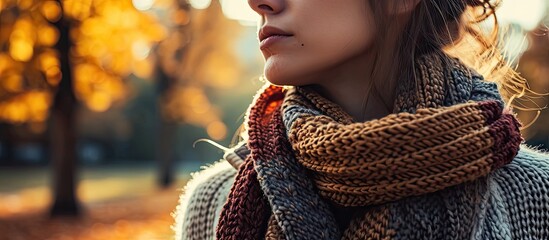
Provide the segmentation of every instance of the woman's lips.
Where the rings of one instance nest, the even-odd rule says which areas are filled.
[[[259,45],[261,50],[268,48],[274,44],[285,40],[291,37],[291,35],[272,35],[262,40]]]
[[[260,29],[260,30],[258,34],[258,37],[260,41],[260,49],[263,50],[270,47],[278,42],[283,41],[292,36],[294,36],[292,34],[285,31],[279,28],[272,26],[265,26]]]

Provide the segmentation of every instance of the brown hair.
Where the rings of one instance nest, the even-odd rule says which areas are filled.
[[[513,99],[526,96],[530,93],[536,94],[528,89],[526,80],[518,75],[503,57],[498,47],[498,22],[496,14],[496,9],[501,1],[496,0],[421,0],[413,11],[403,30],[398,35],[396,48],[384,45],[387,42],[385,38],[392,35],[388,31],[394,28],[390,26],[399,23],[394,18],[388,19],[387,14],[378,14],[386,11],[390,1],[370,0],[376,23],[380,27],[376,47],[376,65],[372,74],[372,79],[414,79],[414,60],[421,55],[435,52],[444,53],[457,58],[484,76],[487,81],[496,82],[505,101],[516,107],[521,108]],[[385,89],[378,83],[371,83],[369,90],[376,95],[381,91],[394,91],[395,86],[384,85]],[[481,30],[479,23],[491,17],[495,20],[491,33],[486,33]],[[397,84],[397,80],[390,83]]]

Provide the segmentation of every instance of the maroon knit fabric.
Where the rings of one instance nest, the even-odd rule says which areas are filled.
[[[248,143],[251,153],[240,168],[237,177],[229,195],[228,200],[223,207],[216,233],[216,239],[223,239],[239,240],[246,239],[263,239],[266,230],[268,219],[270,215],[270,208],[261,190],[257,177],[257,173],[254,169],[254,159],[273,159],[274,156],[282,154],[291,154],[287,148],[281,148],[277,142],[272,140],[277,137],[284,138],[284,132],[279,132],[283,125],[280,110],[280,106],[284,97],[284,93],[277,87],[271,86],[264,91],[259,97],[250,111],[248,118],[248,130],[249,138]]]
[[[489,133],[495,142],[492,148],[493,158],[492,169],[496,169],[510,162],[515,157],[518,152],[519,146],[523,139],[520,134],[520,124],[516,118],[512,114],[512,112],[507,110],[503,111],[501,107],[497,102],[491,101],[486,101],[484,102],[479,102],[479,107],[486,119],[486,123],[489,127]]]

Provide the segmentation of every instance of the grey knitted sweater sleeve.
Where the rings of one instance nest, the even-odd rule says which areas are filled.
[[[549,239],[549,154],[531,149],[522,145],[520,151],[513,161],[492,174],[490,188],[490,204],[487,206],[483,223],[480,224],[475,239]]]
[[[227,160],[224,159],[196,173],[192,174],[192,178],[186,185],[180,198],[179,203],[174,213],[175,223],[172,227],[176,235],[174,240],[204,240],[215,239],[215,230],[221,210],[226,200],[233,182],[237,171]]]

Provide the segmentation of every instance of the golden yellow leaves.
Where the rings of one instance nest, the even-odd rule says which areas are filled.
[[[57,86],[59,83],[61,79],[61,72],[57,55],[54,50],[48,50],[41,53],[38,57],[38,68],[45,74],[47,82],[52,86]]]
[[[42,14],[48,21],[53,22],[57,22],[61,17],[61,7],[58,2],[54,1],[44,1],[40,9]]]
[[[38,30],[37,28],[38,33],[37,44],[43,46],[47,47],[51,47],[55,45],[57,42],[59,37],[59,33],[56,28],[48,24],[45,24],[38,26]]]
[[[83,20],[89,17],[91,13],[92,7],[92,2],[95,2],[96,5],[100,4],[100,2],[105,2],[103,1],[81,0],[65,0],[61,3],[63,3],[64,14],[66,14],[68,18],[71,18],[77,20]]]
[[[33,123],[44,122],[48,115],[48,110],[51,103],[51,93],[47,90],[52,86],[56,86],[61,78],[61,73],[59,67],[59,62],[55,53],[51,48],[57,42],[59,35],[57,31],[47,20],[54,20],[59,17],[60,8],[52,1],[18,0],[20,1],[1,1],[0,10],[6,10],[0,23],[1,32],[0,39],[0,44],[7,46],[7,51],[0,53],[0,96],[2,100],[0,104],[0,120],[15,123]],[[17,14],[11,9],[18,7]]]
[[[0,84],[5,91],[10,92],[19,92],[23,90],[23,85],[22,78],[20,75],[16,74],[10,74],[6,76],[8,77],[3,78],[3,80]]]
[[[100,112],[105,111],[112,105],[114,101],[122,99],[125,95],[125,86],[118,75],[110,74],[94,64],[83,63],[75,66],[74,71],[76,78],[74,82],[74,87],[77,97],[85,103],[91,110]]]
[[[35,3],[35,1],[33,0],[18,0],[17,3],[22,10],[27,10],[31,8]]]
[[[192,25],[193,31],[193,40],[190,44],[179,74],[184,75],[201,84],[208,87],[227,89],[235,86],[239,77],[243,70],[234,52],[234,44],[241,29],[239,24],[224,17],[219,2],[214,1],[208,9],[194,12]]]
[[[161,112],[164,118],[173,121],[184,122],[203,127],[205,127],[209,136],[216,140],[223,139],[227,133],[227,129],[224,123],[219,120],[220,111],[215,106],[211,105],[202,87],[188,86],[185,87],[179,87],[171,89],[164,97],[161,104],[162,107]]]
[[[74,30],[71,35],[75,41],[75,57],[94,60],[93,62],[98,64],[106,69],[122,76],[130,74],[133,70],[133,62],[137,60],[141,60],[147,57],[151,47],[157,42],[165,38],[166,32],[163,26],[158,23],[151,17],[134,9],[128,1],[106,0],[96,2],[103,2],[109,4],[98,4],[96,14],[83,20],[80,27]]]
[[[170,214],[177,204],[177,195],[178,191],[174,188],[162,191],[157,190],[152,171],[144,172],[127,170],[132,173],[128,181],[127,173],[114,172],[107,175],[101,174],[101,178],[90,179],[84,178],[80,181],[77,191],[79,198],[86,207],[86,216],[85,220],[78,221],[68,218],[53,220],[43,217],[38,217],[51,204],[52,198],[50,188],[44,184],[37,186],[0,194],[0,218],[4,219],[8,218],[17,219],[17,224],[5,224],[0,226],[3,239],[23,239],[66,240],[70,239],[87,240],[102,240],[121,239],[140,240],[163,239],[173,239],[173,231],[169,228],[173,222],[173,218]],[[31,177],[47,182],[48,174],[44,174],[40,171],[38,175]],[[8,231],[16,227],[17,231]],[[25,177],[32,176],[27,173]]]
[[[21,93],[26,90],[24,86],[42,86],[47,89],[46,84],[41,83],[44,81],[51,86],[56,86],[59,82],[61,78],[61,72],[59,66],[59,62],[54,51],[50,49],[51,50],[42,50],[33,60],[29,65],[15,60],[6,53],[0,53],[0,97],[3,94],[16,94]],[[28,66],[32,66],[32,68],[27,68]]]
[[[61,0],[61,5],[55,0],[1,0],[0,5],[2,15],[0,43],[8,51],[0,53],[0,98],[2,106],[0,121],[27,122],[47,118],[47,111],[36,110],[40,117],[30,114],[28,109],[43,109],[43,104],[30,107],[21,107],[36,102],[28,98],[35,98],[49,106],[50,101],[33,92],[54,93],[62,78],[59,56],[55,49],[61,34],[55,25],[60,19],[70,22],[70,65],[74,92],[79,101],[92,110],[100,112],[108,110],[114,104],[127,98],[129,90],[124,81],[131,75],[154,81],[154,73],[157,69],[169,78],[169,87],[174,87],[163,97],[162,114],[169,120],[188,123],[204,127],[213,139],[225,138],[227,128],[220,120],[221,112],[210,103],[204,91],[207,87],[227,89],[235,86],[243,70],[233,52],[234,44],[239,28],[238,23],[224,19],[219,2],[212,3],[210,8],[193,12],[183,3],[171,0]]]
[[[76,95],[81,100],[92,110],[101,112],[107,110],[113,103],[122,99],[126,96],[126,89],[123,79],[133,73],[144,78],[149,78],[154,70],[149,55],[153,46],[167,36],[166,29],[152,17],[135,9],[131,1],[110,0],[80,1],[65,0],[64,4],[68,15],[81,21],[80,26],[71,32],[71,36],[74,41],[73,51],[75,86]]]
[[[48,92],[39,90],[24,91],[24,78],[32,74],[32,72],[24,73],[24,66],[6,54],[0,53],[0,93],[11,94],[14,96],[0,102],[0,121],[5,121],[17,123],[30,122],[42,122],[46,119],[49,106],[51,102],[51,96]],[[55,61],[50,63],[46,60],[43,66],[45,67],[57,65]],[[53,75],[52,79],[56,77]]]
[[[34,122],[42,122],[46,120],[48,109],[51,102],[51,94],[47,92],[43,91],[28,91],[15,97],[9,99],[9,100],[0,102],[0,121],[6,121],[15,123]]]
[[[59,61],[59,57],[54,48],[59,38],[59,33],[53,22],[59,21],[63,14],[72,24],[71,39],[73,43],[71,51],[71,63],[76,96],[94,111],[106,111],[114,102],[124,98],[126,90],[123,79],[132,73],[144,78],[152,77],[153,67],[149,54],[154,45],[166,37],[166,29],[153,17],[136,9],[130,0],[62,0],[63,10],[57,1],[19,0],[15,1],[1,1],[0,6],[3,18],[1,23],[0,44],[7,44],[7,53],[0,53],[0,97],[2,97],[2,108],[0,112],[0,119],[18,123],[46,119],[48,112],[40,110],[44,105],[29,106],[38,102],[47,103],[51,101],[44,101],[44,96],[35,92],[48,93],[61,81],[62,74]],[[37,110],[32,114],[28,111]]]
[[[55,28],[45,20],[59,20],[61,10],[58,4],[54,1],[34,1],[28,0],[26,1],[19,1],[18,7],[23,10],[26,9],[30,9],[28,12],[22,11],[20,16],[14,21],[11,32],[9,35],[8,43],[10,56],[16,61],[27,62],[31,60],[34,55],[35,48],[40,47],[53,47],[58,40],[59,34]],[[32,10],[31,6],[33,6],[42,10],[39,12]]]
[[[24,17],[17,20],[14,25],[14,29],[11,34],[9,39],[10,43],[9,48],[9,52],[12,58],[17,61],[21,61],[25,62],[30,60],[32,58],[36,36],[35,34],[36,30],[30,18],[31,17]]]

